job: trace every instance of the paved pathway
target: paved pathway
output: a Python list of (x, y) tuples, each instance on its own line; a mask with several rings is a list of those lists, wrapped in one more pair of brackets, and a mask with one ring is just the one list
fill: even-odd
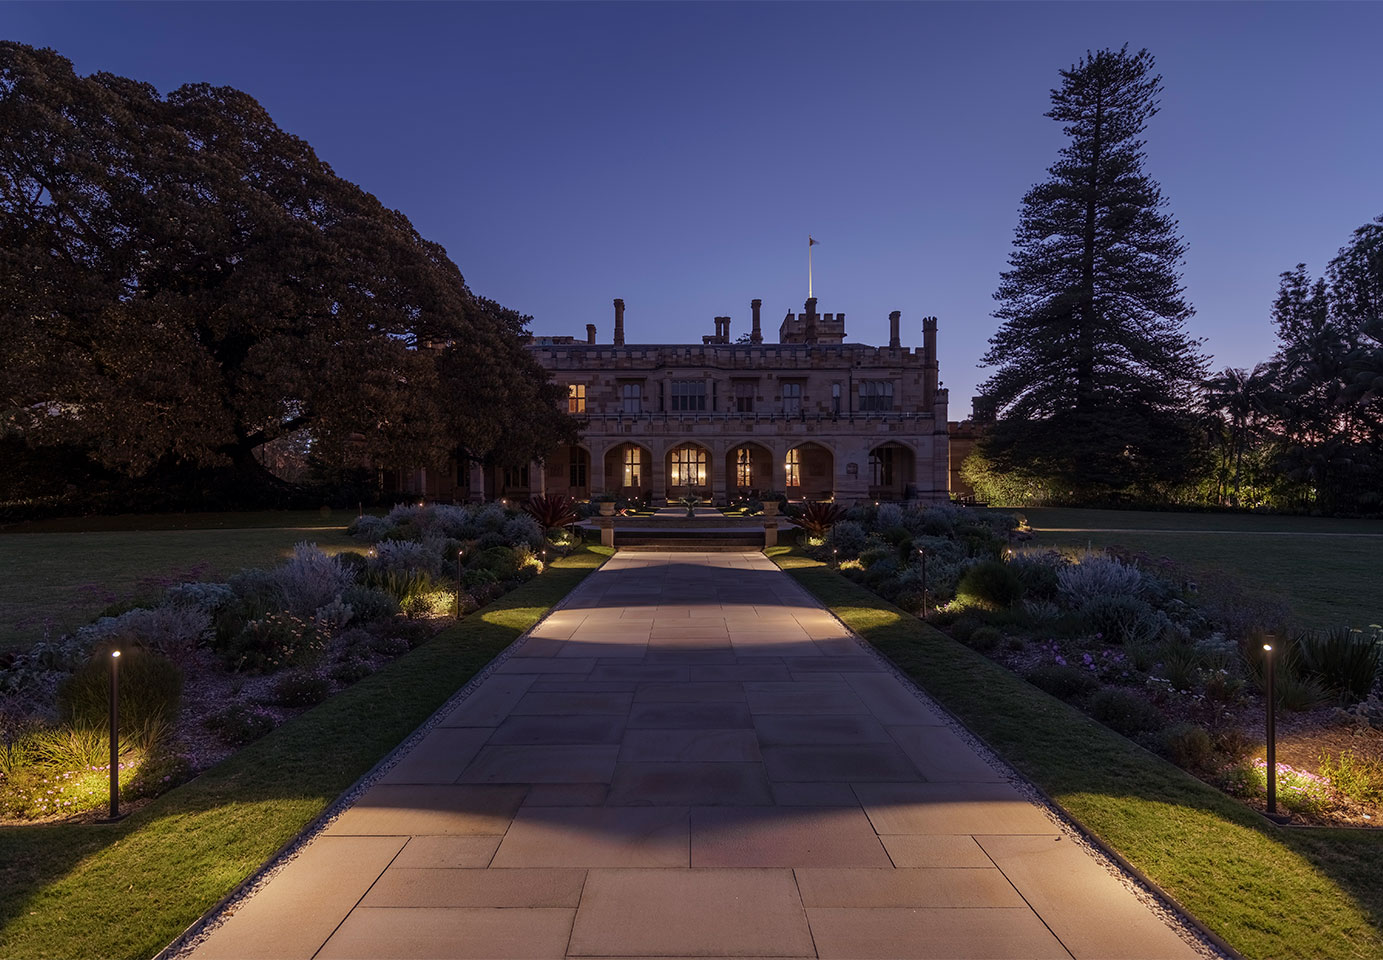
[(668, 957), (673, 956), (847, 957), (1183, 958), (1196, 955), (1177, 935), (988, 766), (921, 701), (875, 662), (842, 627), (761, 554), (622, 553), (593, 575), (475, 692), (201, 946), (196, 958)]

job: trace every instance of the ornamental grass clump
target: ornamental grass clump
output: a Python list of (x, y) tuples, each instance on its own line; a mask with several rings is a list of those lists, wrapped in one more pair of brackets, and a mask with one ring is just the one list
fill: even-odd
[[(1292, 813), (1314, 815), (1324, 813), (1333, 806), (1333, 791), (1330, 783), (1325, 777), (1278, 762), (1276, 769), (1276, 798), (1281, 807)], [(1264, 758), (1255, 758), (1250, 761), (1234, 765), (1222, 772), (1219, 778), (1222, 786), (1227, 792), (1245, 799), (1266, 803), (1267, 775), (1267, 764)]]
[[(172, 723), (176, 718), (184, 680), (182, 671), (168, 659), (154, 652), (136, 647), (122, 650), (119, 664), (120, 730), (133, 730), (154, 722)], [(100, 728), (108, 722), (111, 663), (110, 651), (101, 650), (59, 685), (57, 699), (58, 713), (63, 722), (78, 727)]]
[(1379, 672), (1383, 643), (1359, 630), (1346, 627), (1338, 627), (1323, 632), (1309, 631), (1296, 637), (1293, 642), (1299, 657), (1302, 672), (1319, 680), (1327, 687), (1337, 692), (1346, 704), (1357, 702), (1365, 698), (1373, 687)]
[(1009, 609), (1020, 601), (1023, 594), (1022, 583), (1008, 565), (998, 560), (985, 560), (971, 566), (962, 574), (955, 588), (956, 602), (963, 606), (991, 610)]

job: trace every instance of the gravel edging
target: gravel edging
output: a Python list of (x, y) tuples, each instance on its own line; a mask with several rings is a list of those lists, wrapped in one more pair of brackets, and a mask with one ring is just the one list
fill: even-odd
[[(268, 859), (265, 864), (235, 887), (155, 956), (151, 960), (185, 960), (210, 937), (213, 932), (293, 861), (299, 854), (435, 728), (523, 646), (533, 632), (550, 616), (567, 605), (574, 588), (544, 612), (542, 617), (499, 653), (392, 750), (382, 758), (296, 835)], [(603, 561), (586, 576), (595, 575), (604, 565)]]
[(981, 738), (970, 730), (949, 710), (924, 691), (914, 680), (846, 623), (831, 609), (789, 574), (794, 585), (810, 602), (827, 610), (868, 654), (926, 705), (944, 719), (948, 728), (963, 740), (992, 768), (1027, 799), (1039, 807), (1061, 834), (1087, 853), (1206, 960), (1247, 960), (1242, 955), (1178, 904), (1171, 895), (1064, 811), (1053, 798), (1010, 766)]

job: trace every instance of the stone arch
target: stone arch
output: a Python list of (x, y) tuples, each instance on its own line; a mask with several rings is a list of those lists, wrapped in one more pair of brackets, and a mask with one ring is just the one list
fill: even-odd
[(895, 440), (890, 440), (870, 448), (866, 467), (869, 498), (880, 501), (891, 501), (915, 499), (917, 495), (917, 456), (915, 450), (908, 444)]
[(612, 445), (603, 455), (605, 481), (603, 493), (628, 497), (642, 497), (654, 490), (654, 454), (648, 446), (630, 440)]
[(724, 456), (724, 472), (727, 494), (732, 500), (738, 497), (753, 495), (762, 495), (774, 489), (774, 463), (776, 455), (771, 447), (759, 441), (746, 440), (738, 442), (730, 442)]
[(695, 496), (707, 500), (711, 499), (714, 485), (715, 458), (710, 445), (694, 440), (684, 440), (669, 444), (664, 459), (667, 498), (673, 500), (686, 496)]
[(788, 448), (784, 457), (784, 474), (787, 494), (790, 499), (821, 500), (834, 498), (835, 472), (835, 453), (831, 448), (816, 441), (808, 441)]

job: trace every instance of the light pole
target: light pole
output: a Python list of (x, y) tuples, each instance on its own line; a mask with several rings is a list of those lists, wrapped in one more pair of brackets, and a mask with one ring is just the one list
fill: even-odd
[(109, 819), (113, 821), (119, 819), (119, 737), (118, 728), (119, 714), (118, 703), (119, 673), (118, 669), (121, 652), (115, 649), (111, 654), (109, 688), (109, 731), (110, 759), (109, 778)]
[(464, 548), (458, 550), (456, 564), (456, 617), (459, 621), (462, 613), (461, 602), (462, 580), (462, 564)]
[(1266, 696), (1267, 786), (1267, 809), (1270, 817), (1277, 815), (1276, 789), (1275, 724), (1275, 692), (1273, 646), (1265, 643), (1263, 647), (1265, 655)]
[(927, 561), (925, 548), (919, 548), (920, 566), (922, 590), (922, 617), (925, 621), (927, 615), (928, 601), (927, 572)]

